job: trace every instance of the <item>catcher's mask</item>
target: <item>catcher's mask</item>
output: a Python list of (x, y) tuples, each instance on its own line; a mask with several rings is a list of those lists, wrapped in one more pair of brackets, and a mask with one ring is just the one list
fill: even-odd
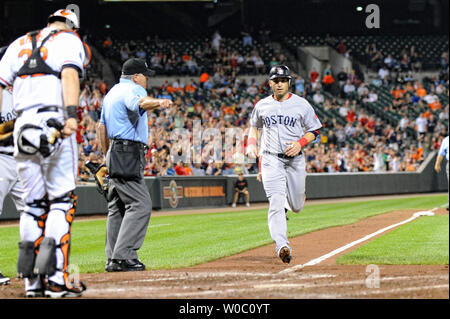
[(43, 127), (31, 124), (25, 124), (19, 129), (17, 143), (19, 152), (28, 155), (33, 155), (39, 152), (43, 157), (47, 157), (55, 151), (60, 144), (60, 140), (59, 136), (63, 125), (55, 119), (53, 118), (46, 121), (46, 125)]

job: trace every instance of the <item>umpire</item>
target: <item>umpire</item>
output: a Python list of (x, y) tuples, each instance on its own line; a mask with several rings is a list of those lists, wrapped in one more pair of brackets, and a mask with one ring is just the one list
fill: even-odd
[(105, 250), (107, 259), (105, 270), (109, 272), (122, 271), (138, 271), (145, 270), (145, 266), (138, 258), (137, 253), (144, 241), (151, 213), (152, 201), (143, 177), (143, 172), (145, 165), (145, 151), (148, 139), (148, 127), (147, 112), (160, 107), (170, 107), (173, 103), (167, 99), (155, 99), (147, 96), (147, 86), (148, 78), (155, 73), (148, 68), (144, 59), (130, 58), (123, 64), (120, 82), (111, 89), (104, 98), (98, 131), (100, 143), (104, 154), (106, 154), (106, 164), (109, 172), (110, 182), (108, 194), (108, 209)]

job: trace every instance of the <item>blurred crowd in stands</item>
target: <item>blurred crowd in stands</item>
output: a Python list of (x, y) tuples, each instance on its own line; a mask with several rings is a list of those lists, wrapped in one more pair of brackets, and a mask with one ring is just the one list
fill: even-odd
[[(368, 46), (368, 66), (378, 71), (375, 79), (363, 79), (353, 70), (343, 69), (336, 73), (329, 64), (323, 71), (313, 69), (306, 77), (294, 73), (292, 91), (310, 101), (323, 124), (320, 137), (304, 149), (308, 172), (349, 172), (416, 171), (429, 152), (438, 150), (443, 139), (448, 133), (448, 51), (442, 54), (442, 70), (438, 76), (418, 81), (416, 76), (420, 68), (420, 54), (412, 47), (399, 57), (381, 56), (374, 46)], [(150, 135), (145, 176), (204, 175), (251, 174), (258, 173), (258, 162), (245, 164), (242, 154), (245, 148), (250, 116), (255, 102), (271, 93), (266, 79), (260, 82), (256, 79), (245, 80), (241, 74), (266, 75), (271, 66), (287, 62), (283, 54), (273, 55), (268, 61), (262, 50), (265, 46), (256, 47), (251, 36), (243, 32), (240, 46), (249, 48), (244, 55), (225, 44), (228, 40), (224, 39), (216, 32), (210, 40), (195, 48), (194, 54), (180, 53), (168, 47), (163, 40), (157, 38), (147, 39), (161, 49), (148, 53), (131, 40), (120, 49), (120, 62), (134, 56), (146, 59), (159, 74), (174, 75), (166, 80), (162, 86), (148, 88), (149, 95), (158, 98), (168, 98), (174, 101), (174, 108), (158, 110), (148, 114)], [(85, 161), (101, 162), (103, 157), (96, 138), (96, 126), (100, 117), (102, 100), (109, 88), (103, 81), (90, 78), (82, 84), (79, 108), (80, 125), (77, 134), (79, 149), (80, 181), (90, 178), (85, 165)], [(227, 139), (226, 134), (233, 128), (239, 128), (244, 137)], [(103, 52), (111, 56), (112, 40), (109, 36), (103, 43)], [(173, 133), (183, 129), (190, 134), (177, 136)], [(185, 82), (176, 76), (188, 75), (191, 79)], [(200, 136), (200, 143), (195, 144), (195, 138)], [(351, 54), (344, 50), (342, 54)]]
[(249, 32), (242, 32), (242, 39), (223, 38), (217, 30), (211, 38), (203, 41), (194, 41), (190, 44), (179, 41), (163, 41), (158, 36), (152, 37), (148, 36), (143, 40), (119, 41), (119, 50), (114, 50), (115, 46), (110, 35), (103, 41), (102, 50), (106, 57), (116, 58), (123, 62), (132, 56), (145, 59), (149, 62), (149, 66), (159, 75), (185, 75), (198, 76), (204, 72), (223, 72), (228, 75), (257, 74), (265, 74), (269, 66), (286, 63), (286, 57), (281, 53), (275, 54), (269, 40), (269, 32), (261, 30), (257, 39), (253, 39)]

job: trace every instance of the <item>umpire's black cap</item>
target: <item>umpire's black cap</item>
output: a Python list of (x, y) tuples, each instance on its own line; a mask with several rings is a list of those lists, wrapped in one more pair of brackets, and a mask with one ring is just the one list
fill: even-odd
[(290, 72), (290, 70), (287, 66), (283, 65), (277, 65), (272, 67), (269, 73), (269, 79), (272, 80), (276, 78), (285, 78), (292, 79)]
[(150, 69), (149, 69), (145, 60), (137, 58), (131, 58), (124, 62), (124, 63), (122, 67), (122, 73), (123, 75), (127, 75), (142, 74), (146, 76), (153, 76), (156, 72)]

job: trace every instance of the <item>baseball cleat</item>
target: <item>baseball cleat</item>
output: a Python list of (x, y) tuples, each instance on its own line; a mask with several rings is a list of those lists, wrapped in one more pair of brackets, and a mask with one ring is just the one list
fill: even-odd
[(232, 208), (236, 208), (236, 204), (234, 202), (232, 205)]
[(44, 290), (42, 289), (33, 289), (31, 290), (27, 290), (25, 295), (26, 295), (27, 298), (35, 298), (44, 297)]
[(3, 276), (1, 272), (0, 273), (0, 285), (8, 285), (10, 282), (10, 278)]
[(285, 246), (281, 248), (279, 253), (279, 257), (283, 262), (284, 263), (289, 264), (292, 258), (290, 251), (290, 249), (286, 246)]
[(83, 294), (81, 293), (86, 290), (86, 286), (81, 282), (77, 283), (77, 285), (75, 286), (60, 285), (54, 282), (49, 280), (46, 288), (44, 293), (46, 297), (55, 298), (64, 298), (62, 297), (68, 298), (79, 297)]

